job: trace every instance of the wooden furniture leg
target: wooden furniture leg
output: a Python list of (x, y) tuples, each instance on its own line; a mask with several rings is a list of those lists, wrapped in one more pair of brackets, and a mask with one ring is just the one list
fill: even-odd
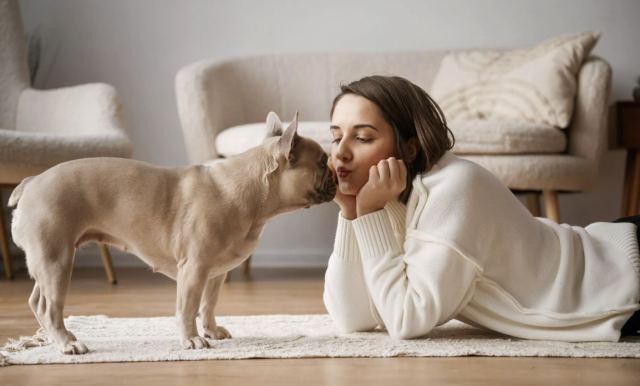
[(98, 246), (102, 257), (102, 261), (104, 266), (108, 281), (111, 284), (117, 284), (117, 279), (114, 271), (110, 254), (106, 245), (98, 242)]
[(250, 265), (252, 256), (249, 256), (243, 263), (243, 273), (245, 276), (249, 276), (250, 274)]
[(622, 204), (622, 217), (632, 216), (638, 214), (640, 194), (640, 158), (638, 149), (628, 149), (625, 170), (623, 195)]
[(13, 279), (13, 274), (12, 267), (11, 256), (9, 252), (9, 242), (8, 244), (9, 237), (5, 225), (5, 212), (4, 207), (2, 202), (0, 202), (0, 251), (2, 255), (5, 277), (9, 280)]
[(559, 223), (560, 221), (558, 198), (557, 192), (554, 190), (543, 190), (543, 194), (545, 209), (545, 216), (549, 219)]

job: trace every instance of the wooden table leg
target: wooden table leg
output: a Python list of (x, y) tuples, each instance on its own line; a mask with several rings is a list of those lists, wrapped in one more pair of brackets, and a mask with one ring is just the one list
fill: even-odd
[(545, 217), (556, 222), (556, 223), (560, 223), (560, 217), (559, 208), (558, 195), (556, 191), (552, 190), (543, 190), (543, 197), (545, 208)]
[(117, 284), (117, 281), (110, 254), (107, 246), (101, 243), (97, 243), (99, 248), (103, 263), (109, 284)]
[(631, 170), (635, 161), (635, 153), (632, 149), (628, 149), (626, 156), (626, 160), (624, 172), (624, 176), (623, 193), (621, 203), (621, 217), (626, 217), (629, 210), (629, 202), (630, 192), (631, 186), (632, 174)]
[(630, 216), (638, 214), (639, 201), (640, 197), (640, 157), (638, 153), (638, 149), (629, 149), (628, 151), (625, 172), (623, 196), (623, 208), (622, 217)]

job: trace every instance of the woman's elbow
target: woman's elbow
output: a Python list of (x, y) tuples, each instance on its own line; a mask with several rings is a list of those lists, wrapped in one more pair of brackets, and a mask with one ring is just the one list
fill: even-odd
[(344, 334), (358, 332), (365, 332), (370, 331), (377, 327), (377, 323), (375, 324), (368, 321), (354, 320), (350, 320), (346, 319), (340, 320), (333, 318), (334, 323), (340, 332)]
[(387, 331), (390, 337), (395, 340), (406, 340), (419, 338), (423, 336), (428, 334), (435, 326), (430, 324), (426, 325), (408, 325), (404, 324), (400, 325), (387, 326)]
[(399, 330), (388, 330), (388, 333), (390, 337), (394, 340), (406, 340), (413, 339), (417, 338), (426, 334), (427, 333), (417, 333), (413, 331)]
[(323, 298), (326, 309), (338, 330), (342, 333), (362, 332), (371, 330), (377, 327), (377, 322), (375, 322), (371, 316), (367, 314), (368, 310), (366, 309), (360, 309), (354, 305), (333, 302), (334, 299), (325, 292)]
[(377, 327), (378, 324), (369, 319), (347, 311), (346, 309), (337, 310), (327, 305), (327, 310), (334, 324), (340, 333), (362, 332), (371, 330)]

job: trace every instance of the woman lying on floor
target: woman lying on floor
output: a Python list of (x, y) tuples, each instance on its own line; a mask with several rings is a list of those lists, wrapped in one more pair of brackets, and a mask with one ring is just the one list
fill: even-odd
[(598, 222), (584, 228), (533, 217), (507, 187), (485, 169), (452, 154), (453, 138), (441, 110), (425, 91), (402, 77), (371, 76), (344, 86), (333, 102), (330, 128), (333, 138), (330, 165), (336, 172), (339, 188), (335, 201), (341, 208), (334, 247), (326, 274), (324, 300), (329, 314), (342, 331), (366, 331), (382, 325), (392, 337), (403, 339), (419, 337), (453, 318), (519, 338), (572, 341), (618, 341), (621, 335), (639, 333), (640, 265), (637, 233), (640, 216), (618, 220), (614, 223)]

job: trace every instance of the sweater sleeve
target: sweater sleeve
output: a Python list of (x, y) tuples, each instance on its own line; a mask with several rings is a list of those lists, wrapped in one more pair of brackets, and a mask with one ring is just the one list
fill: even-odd
[(380, 323), (379, 318), (371, 300), (365, 282), (359, 250), (353, 231), (352, 222), (339, 215), (334, 248), (329, 260), (325, 276), (325, 283), (323, 299), (327, 310), (333, 321), (342, 332), (366, 331), (377, 327)]
[(446, 243), (424, 237), (411, 236), (415, 230), (408, 232), (403, 249), (393, 235), (393, 230), (385, 208), (379, 211), (358, 218), (352, 222), (354, 234), (360, 249), (365, 279), (375, 306), (391, 337), (398, 339), (409, 339), (425, 335), (438, 325), (455, 316), (468, 300), (477, 275), (477, 269), (475, 265), (464, 258), (457, 250)]

